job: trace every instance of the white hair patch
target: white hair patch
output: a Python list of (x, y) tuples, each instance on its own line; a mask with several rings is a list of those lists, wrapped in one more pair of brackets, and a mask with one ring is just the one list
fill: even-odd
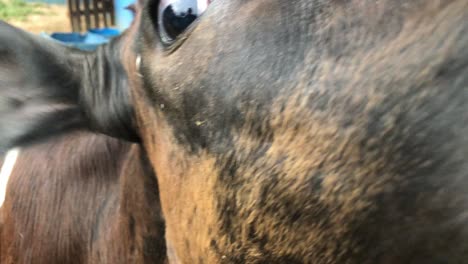
[(6, 155), (2, 166), (0, 172), (0, 208), (1, 208), (4, 202), (6, 193), (7, 185), (17, 159), (19, 155), (19, 148), (15, 148), (10, 150), (9, 150)]

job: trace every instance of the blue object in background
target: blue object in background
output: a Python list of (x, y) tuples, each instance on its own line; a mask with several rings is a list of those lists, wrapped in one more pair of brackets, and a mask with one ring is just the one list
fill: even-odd
[(95, 34), (97, 34), (107, 38), (112, 38), (117, 36), (120, 35), (120, 31), (116, 29), (110, 28), (102, 28), (98, 29), (89, 29), (88, 32)]
[(54, 41), (59, 42), (64, 45), (77, 48), (83, 50), (91, 51), (96, 49), (99, 46), (108, 42), (110, 38), (107, 38), (98, 34), (90, 33), (83, 34), (77, 33), (53, 33), (51, 34), (41, 33), (41, 36)]
[(114, 4), (116, 27), (121, 31), (123, 31), (129, 27), (134, 18), (133, 14), (130, 10), (126, 9), (129, 6), (135, 2), (135, 0), (114, 0)]
[(83, 50), (91, 51), (96, 49), (97, 47), (106, 43), (111, 39), (119, 35), (120, 31), (116, 29), (110, 28), (103, 28), (99, 29), (90, 29), (87, 33), (83, 34), (77, 33), (63, 33), (57, 32), (50, 34), (45, 33), (41, 33), (41, 36), (50, 39), (54, 41), (59, 42), (64, 45), (77, 48)]

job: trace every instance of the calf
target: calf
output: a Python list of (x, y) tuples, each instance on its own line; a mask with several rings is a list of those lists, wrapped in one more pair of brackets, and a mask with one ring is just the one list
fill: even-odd
[(99, 135), (95, 135), (85, 132), (72, 132), (39, 144), (21, 150), (9, 180), (5, 202), (0, 210), (1, 229), (0, 236), (0, 263), (42, 263), (47, 264), (78, 263), (165, 263), (164, 223), (160, 211), (157, 182), (139, 146), (134, 145)]
[[(292, 1), (270, 0), (219, 0), (212, 3), (203, 15), (201, 5), (192, 8), (199, 17), (189, 26), (181, 8), (193, 5), (194, 1), (167, 1), (147, 0), (138, 27), (132, 30), (134, 42), (123, 61), (130, 83), (122, 86), (91, 86), (94, 80), (65, 87), (68, 97), (51, 88), (44, 91), (26, 87), (21, 106), (11, 105), (0, 111), (1, 124), (8, 123), (4, 117), (15, 115), (14, 130), (0, 131), (0, 141), (3, 146), (17, 146), (30, 139), (39, 140), (44, 134), (55, 135), (66, 129), (88, 128), (117, 137), (141, 142), (158, 177), (162, 209), (166, 222), (166, 239), (171, 262), (198, 263), (464, 263), (468, 258), (468, 200), (467, 187), (468, 123), (468, 0), (424, 1), (383, 0), (379, 1), (299, 0)], [(27, 115), (18, 110), (35, 106), (34, 100), (52, 99), (68, 106), (42, 115)], [(47, 61), (71, 78), (76, 73), (54, 62), (61, 52), (39, 49), (32, 40), (24, 45), (39, 54), (48, 54)], [(28, 57), (17, 68), (38, 70), (38, 61)], [(60, 114), (70, 117), (50, 128), (50, 117)], [(109, 55), (102, 49), (99, 56), (88, 59), (104, 68), (109, 66), (98, 62)], [(0, 98), (13, 98), (8, 89), (2, 88)], [(7, 54), (16, 52), (18, 47), (6, 45)], [(0, 43), (5, 46), (5, 34), (0, 33)], [(99, 76), (85, 68), (77, 71)]]

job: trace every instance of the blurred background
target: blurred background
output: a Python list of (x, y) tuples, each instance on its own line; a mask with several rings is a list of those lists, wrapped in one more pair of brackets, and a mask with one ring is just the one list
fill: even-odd
[(99, 45), (107, 42), (113, 37), (117, 36), (129, 26), (133, 18), (133, 14), (127, 7), (132, 4), (135, 0), (0, 0), (0, 19), (25, 30), (60, 43), (66, 45), (71, 46), (85, 50), (93, 50)]
[(45, 0), (42, 2), (27, 2), (24, 0), (0, 0), (0, 19), (31, 32), (37, 33), (46, 32), (68, 32), (72, 30), (67, 7), (66, 0)]

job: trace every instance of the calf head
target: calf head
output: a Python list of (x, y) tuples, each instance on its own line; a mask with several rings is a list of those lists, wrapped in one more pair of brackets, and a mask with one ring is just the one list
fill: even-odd
[[(161, 201), (166, 221), (166, 240), (171, 261), (187, 263), (459, 263), (468, 259), (467, 193), (468, 111), (468, 0), (431, 1), (409, 1), (269, 0), (216, 0), (205, 10), (206, 1), (173, 0), (167, 1), (148, 0), (144, 5), (140, 20), (132, 27), (130, 37), (121, 50), (132, 96), (116, 104), (102, 104), (101, 94), (84, 86), (74, 95), (78, 122), (63, 127), (84, 126), (119, 137), (128, 138), (138, 134), (158, 177)], [(107, 91), (113, 95), (127, 91), (112, 84), (108, 90), (98, 87), (96, 91)], [(95, 74), (103, 64), (95, 70), (82, 72), (81, 77)], [(125, 109), (123, 117), (111, 113), (117, 109)], [(27, 118), (18, 123), (22, 134)], [(53, 98), (62, 98), (49, 91)], [(45, 123), (36, 117), (34, 122)]]
[(468, 196), (465, 191), (468, 184), (468, 124), (468, 1), (359, 1), (309, 0), (285, 1), (263, 0), (217, 0), (189, 27), (174, 39), (169, 36), (171, 22), (164, 21), (168, 2), (176, 8), (198, 1), (163, 1), (149, 0), (145, 7), (135, 50), (141, 58), (139, 85), (133, 85), (134, 104), (143, 144), (157, 173), (166, 225), (166, 236), (169, 249), (173, 250), (172, 260), (189, 263), (462, 263), (468, 256)]

